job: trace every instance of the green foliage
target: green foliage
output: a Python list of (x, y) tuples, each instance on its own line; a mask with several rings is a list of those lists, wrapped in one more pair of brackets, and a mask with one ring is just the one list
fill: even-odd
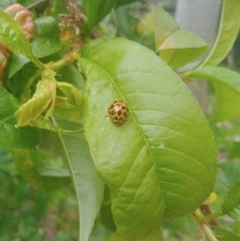
[(61, 33), (57, 23), (53, 17), (49, 16), (48, 17), (44, 17), (36, 19), (34, 23), (35, 23), (36, 32), (37, 36), (33, 39), (32, 44), (32, 48), (34, 55), (38, 58), (40, 58), (48, 56), (60, 50), (61, 49), (61, 45), (60, 38)]
[(238, 236), (234, 234), (229, 231), (219, 228), (216, 228), (215, 226), (214, 231), (215, 231), (219, 241), (239, 241), (240, 237), (240, 236)]
[(171, 16), (171, 15), (166, 12), (162, 9), (156, 12), (155, 34), (156, 48), (157, 52), (159, 51), (161, 58), (169, 65), (174, 69), (178, 68), (186, 64), (200, 56), (209, 48), (208, 44), (201, 38), (193, 33), (181, 30), (175, 21)]
[[(209, 46), (203, 39), (193, 33), (181, 30), (171, 15), (155, 5), (152, 13), (148, 7), (133, 10), (130, 5), (138, 0), (82, 0), (80, 6), (54, 0), (32, 6), (35, 19), (33, 23), (36, 31), (31, 41), (25, 37), (24, 32), (29, 24), (21, 26), (5, 11), (0, 12), (1, 27), (0, 32), (0, 103), (0, 149), (0, 180), (7, 179), (6, 184), (0, 186), (7, 200), (14, 195), (7, 188), (19, 188), (20, 195), (28, 189), (40, 189), (43, 196), (36, 196), (39, 212), (36, 217), (44, 223), (49, 198), (58, 188), (66, 203), (71, 193), (70, 183), (75, 191), (75, 206), (73, 212), (79, 223), (73, 230), (64, 228), (70, 222), (61, 215), (63, 225), (51, 240), (110, 241), (153, 241), (167, 239), (171, 241), (178, 235), (174, 230), (190, 224), (196, 231), (198, 223), (211, 241), (221, 240), (230, 241), (239, 239), (238, 223), (240, 219), (240, 197), (239, 164), (236, 160), (240, 158), (238, 136), (234, 137), (231, 144), (225, 143), (229, 135), (215, 128), (214, 123), (231, 120), (240, 116), (239, 102), (240, 98), (239, 74), (226, 67), (216, 67), (226, 56), (231, 49), (238, 33), (240, 22), (239, 15), (240, 1), (223, 0), (218, 36), (208, 57), (199, 64), (193, 61), (205, 53)], [(14, 220), (4, 223), (1, 218), (8, 219), (4, 208), (0, 213), (0, 221), (4, 224), (0, 230), (9, 229), (11, 233), (4, 232), (3, 240), (50, 240), (42, 234), (35, 218), (35, 210), (31, 210), (32, 220), (22, 219), (17, 226)], [(182, 79), (193, 81), (195, 77), (211, 82), (214, 87), (215, 95), (211, 117), (207, 119), (193, 96), (187, 88)], [(113, 123), (107, 110), (115, 100), (123, 100), (129, 109), (129, 116), (123, 124)], [(219, 220), (221, 228), (212, 229), (211, 225), (222, 215), (231, 216), (236, 227), (230, 232), (230, 225)], [(234, 161), (217, 164), (217, 154), (228, 152), (228, 158)], [(16, 191), (15, 202), (4, 203), (7, 211), (24, 200), (22, 195), (20, 199)], [(232, 131), (236, 136), (240, 132), (237, 121)], [(194, 240), (199, 235), (195, 232), (186, 236)], [(15, 177), (24, 187), (13, 186)], [(0, 6), (8, 7), (12, 1), (3, 1)], [(19, 1), (26, 7), (35, 1)], [(188, 219), (192, 213), (196, 219), (194, 224)], [(25, 184), (17, 172), (30, 184)], [(180, 239), (185, 241), (185, 235), (181, 234)], [(115, 110), (121, 116), (121, 110)], [(22, 215), (16, 215), (19, 221)]]
[[(114, 39), (91, 42), (84, 50), (79, 63), (82, 71), (88, 79), (85, 94), (85, 122), (84, 129), (97, 168), (103, 180), (111, 188), (114, 218), (119, 232), (126, 239), (139, 240), (152, 230), (153, 233), (158, 229), (160, 220), (170, 220), (179, 216), (193, 212), (201, 202), (206, 199), (213, 187), (216, 172), (214, 145), (210, 130), (199, 109), (177, 75), (162, 61), (146, 48), (126, 40)], [(130, 116), (126, 124), (120, 127), (114, 125), (106, 115), (107, 105), (117, 99), (125, 100), (130, 110)], [(192, 145), (193, 140), (198, 140), (197, 144), (192, 146), (190, 151), (186, 146)], [(114, 56), (114, 65), (110, 64), (113, 59), (109, 56)], [(139, 200), (139, 204), (134, 203), (135, 198)], [(173, 174), (177, 181), (173, 184)], [(134, 233), (131, 226), (133, 223), (135, 227)], [(104, 86), (109, 86), (103, 93)], [(105, 57), (108, 49), (109, 57)], [(178, 104), (184, 102), (184, 107)], [(132, 187), (132, 180), (136, 181)], [(141, 219), (134, 218), (140, 215)], [(141, 67), (141, 73), (137, 72)], [(185, 205), (187, 199), (189, 205)], [(191, 112), (186, 111), (191, 108)]]
[(212, 82), (215, 90), (216, 102), (215, 107), (214, 105), (215, 110), (213, 114), (212, 121), (217, 122), (234, 119), (240, 115), (240, 109), (234, 104), (240, 101), (240, 84), (239, 80), (240, 76), (239, 74), (226, 68), (206, 66), (201, 68), (197, 69), (190, 74), (189, 77), (201, 78)]
[(227, 214), (234, 219), (238, 221), (240, 221), (239, 213), (240, 211), (238, 205), (239, 207), (240, 201), (240, 180), (239, 180), (230, 188), (229, 192), (226, 197), (224, 201), (222, 209), (224, 214)]
[(201, 65), (209, 65), (214, 66), (218, 64), (224, 59), (231, 49), (238, 34), (240, 26), (240, 21), (239, 17), (240, 5), (238, 0), (224, 0), (223, 3), (219, 28), (218, 35), (214, 45), (208, 57), (207, 58)]
[(99, 23), (105, 16), (109, 14), (112, 9), (116, 4), (119, 1), (117, 0), (107, 0), (103, 1), (99, 0), (83, 0), (81, 6), (83, 11), (87, 17), (89, 26), (91, 28), (95, 27), (95, 25)]
[(58, 136), (61, 140), (62, 146), (64, 150), (65, 161), (67, 162), (76, 192), (79, 209), (80, 224), (79, 229), (79, 239), (82, 241), (87, 241), (91, 232), (92, 228), (103, 198), (103, 184), (99, 177), (93, 164), (93, 163), (87, 142), (82, 132), (77, 134)]
[(34, 55), (30, 44), (25, 37), (22, 32), (19, 26), (18, 25), (11, 16), (4, 12), (0, 11), (0, 21), (2, 26), (0, 32), (0, 39), (1, 43), (3, 43), (15, 54), (22, 54), (26, 56), (32, 60), (37, 66), (42, 67), (42, 64), (37, 59)]

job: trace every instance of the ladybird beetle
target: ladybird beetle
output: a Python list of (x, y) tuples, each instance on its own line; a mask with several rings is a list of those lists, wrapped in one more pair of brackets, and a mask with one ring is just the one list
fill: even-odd
[(127, 119), (129, 114), (129, 110), (125, 102), (124, 102), (120, 100), (116, 100), (118, 101), (114, 101), (108, 109), (108, 113), (110, 118), (111, 118), (112, 122), (116, 123), (117, 124), (123, 124)]

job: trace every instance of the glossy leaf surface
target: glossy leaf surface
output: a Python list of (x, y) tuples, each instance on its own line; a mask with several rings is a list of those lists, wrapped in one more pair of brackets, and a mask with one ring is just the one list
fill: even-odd
[(10, 58), (7, 70), (7, 74), (8, 78), (10, 78), (21, 69), (24, 65), (30, 61), (26, 56), (22, 55), (16, 55), (12, 54)]
[(179, 27), (171, 15), (166, 12), (162, 9), (161, 9), (156, 12), (155, 37), (156, 45), (156, 49), (159, 53), (163, 60), (167, 62), (171, 67), (175, 69), (180, 67), (186, 64), (200, 56), (209, 48), (208, 44), (200, 37), (193, 33), (179, 29)]
[(215, 122), (234, 119), (240, 115), (240, 109), (238, 104), (240, 101), (240, 75), (236, 72), (230, 70), (226, 68), (206, 66), (206, 67), (196, 69), (196, 70), (189, 75), (189, 77), (201, 78), (209, 81), (213, 83), (215, 90), (216, 103), (214, 107), (215, 108), (213, 116), (211, 121)]
[(234, 184), (230, 189), (224, 201), (222, 208), (223, 213), (226, 214), (227, 214), (235, 220), (238, 221), (240, 221), (240, 207), (239, 209), (240, 203), (240, 180), (239, 180), (234, 183)]
[(0, 11), (0, 20), (1, 24), (0, 33), (0, 42), (5, 44), (14, 54), (21, 54), (26, 56), (30, 58), (37, 66), (42, 67), (41, 63), (39, 62), (33, 54), (30, 43), (23, 34), (20, 28), (16, 22), (11, 16), (6, 13), (2, 11)]
[(11, 51), (17, 54), (21, 54), (29, 56), (33, 55), (32, 54), (31, 47), (29, 42), (26, 38), (21, 31), (21, 30), (18, 25), (12, 17), (6, 13), (2, 11), (0, 11), (0, 20), (1, 24), (0, 37), (0, 42), (6, 44)]
[[(215, 147), (209, 126), (195, 100), (180, 78), (152, 51), (133, 42), (121, 39), (91, 41), (84, 49), (79, 64), (81, 69), (87, 78), (84, 105), (85, 134), (90, 146), (91, 153), (98, 171), (106, 185), (110, 188), (112, 200), (112, 210), (118, 232), (124, 240), (140, 240), (148, 234), (149, 240), (156, 235), (163, 220), (169, 220), (193, 212), (207, 197), (213, 188), (216, 172), (216, 158)], [(122, 125), (118, 126), (113, 123), (107, 115), (108, 106), (117, 99), (123, 100), (128, 105), (130, 112), (128, 120)]]
[(45, 57), (50, 55), (60, 50), (61, 48), (60, 36), (61, 34), (60, 30), (56, 21), (53, 17), (49, 16), (48, 17), (44, 17), (36, 19), (34, 23), (35, 23), (35, 26), (37, 35), (32, 41), (32, 48), (35, 55), (39, 58)]
[(227, 55), (231, 49), (235, 41), (239, 31), (240, 25), (240, 19), (239, 15), (240, 9), (240, 1), (236, 0), (224, 0), (223, 3), (222, 7), (221, 18), (218, 33), (218, 35), (214, 45), (210, 53), (207, 58), (201, 65), (209, 65), (214, 66), (221, 62)]

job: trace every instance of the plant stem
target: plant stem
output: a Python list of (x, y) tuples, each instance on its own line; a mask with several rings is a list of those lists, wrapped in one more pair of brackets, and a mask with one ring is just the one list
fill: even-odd
[(203, 223), (203, 229), (206, 235), (210, 240), (211, 241), (218, 241), (218, 240), (215, 236), (213, 232), (209, 227), (208, 225)]
[(50, 69), (57, 72), (58, 71), (65, 66), (70, 65), (75, 59), (76, 61), (76, 57), (71, 55), (72, 54), (68, 54), (61, 59), (53, 63), (49, 63), (48, 66)]
[(75, 43), (72, 50), (64, 56), (63, 57), (63, 58), (53, 63), (49, 62), (51, 63), (47, 64), (48, 68), (50, 68), (52, 70), (57, 72), (58, 71), (65, 66), (69, 65), (73, 62), (79, 58), (79, 55), (83, 47), (84, 43), (85, 42), (78, 42), (76, 43)]

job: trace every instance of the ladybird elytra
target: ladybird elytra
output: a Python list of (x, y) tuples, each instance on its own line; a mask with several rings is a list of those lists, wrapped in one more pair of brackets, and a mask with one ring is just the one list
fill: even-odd
[(129, 110), (126, 103), (120, 100), (117, 100), (113, 102), (108, 109), (108, 113), (110, 118), (111, 118), (112, 122), (116, 124), (123, 124), (127, 119), (129, 114)]

